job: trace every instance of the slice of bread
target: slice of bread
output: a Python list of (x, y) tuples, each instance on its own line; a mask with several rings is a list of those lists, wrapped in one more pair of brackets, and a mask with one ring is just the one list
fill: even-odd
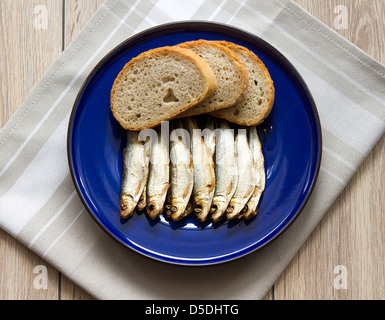
[(224, 45), (234, 51), (240, 58), (248, 70), (249, 82), (248, 91), (243, 99), (231, 107), (210, 113), (218, 118), (222, 118), (234, 123), (247, 126), (256, 125), (260, 124), (269, 114), (273, 106), (275, 93), (275, 89), (270, 75), (267, 69), (261, 60), (250, 50), (242, 46), (229, 42), (219, 41), (220, 44)]
[(178, 47), (191, 49), (204, 59), (208, 63), (215, 74), (217, 81), (217, 87), (213, 94), (199, 104), (185, 112), (178, 115), (178, 117), (184, 117), (206, 113), (226, 108), (234, 104), (241, 99), (247, 89), (248, 81), (247, 72), (245, 67), (237, 55), (233, 51), (222, 45), (214, 41), (209, 41), (200, 39), (200, 40), (185, 42), (178, 45)]
[(134, 58), (126, 64), (116, 78), (111, 91), (111, 110), (114, 116), (124, 129), (138, 131), (143, 129), (155, 127), (163, 121), (173, 118), (178, 114), (194, 106), (203, 100), (216, 89), (216, 80), (215, 75), (208, 64), (194, 52), (190, 50), (173, 46), (174, 47), (161, 47), (147, 51)]

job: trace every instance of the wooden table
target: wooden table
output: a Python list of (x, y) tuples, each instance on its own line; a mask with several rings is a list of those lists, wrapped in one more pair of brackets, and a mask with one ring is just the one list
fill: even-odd
[[(383, 136), (355, 176), (268, 294), (265, 299), (385, 299), (385, 231), (385, 188), (381, 187), (385, 179), (385, 139)], [(103, 0), (1, 0), (0, 5), (0, 89), (0, 127), (5, 124), (25, 98), (28, 93), (63, 50), (74, 38), (101, 4)], [(0, 229), (0, 299), (91, 299), (93, 298), (41, 258)], [(376, 59), (385, 65), (385, 0), (295, 0), (299, 5)], [(35, 289), (33, 283), (35, 266), (46, 266), (48, 273), (47, 289)], [(48, 20), (47, 29), (35, 29), (35, 10), (38, 5), (46, 6)], [(348, 20), (347, 29), (340, 29), (338, 22), (338, 4), (346, 7)], [(347, 276), (346, 289), (334, 285), (340, 273), (338, 266), (343, 266)]]

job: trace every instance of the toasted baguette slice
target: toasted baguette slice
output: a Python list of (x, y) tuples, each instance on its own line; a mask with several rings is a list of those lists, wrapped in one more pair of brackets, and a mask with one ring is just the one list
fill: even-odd
[(213, 92), (216, 88), (216, 79), (214, 73), (206, 62), (194, 52), (185, 48), (171, 47), (159, 47), (145, 52), (134, 58), (126, 64), (116, 78), (111, 91), (111, 109), (114, 116), (124, 129), (138, 131), (143, 129), (155, 127), (163, 121), (173, 118), (178, 114), (196, 105)]
[(213, 94), (193, 108), (178, 115), (178, 117), (183, 117), (207, 113), (229, 107), (241, 99), (247, 88), (248, 82), (247, 71), (240, 59), (233, 51), (222, 45), (214, 41), (199, 40), (181, 43), (177, 46), (179, 47), (191, 49), (208, 62), (211, 68), (214, 72), (217, 80), (217, 87)]
[(242, 101), (240, 101), (233, 106), (229, 108), (213, 112), (212, 115), (229, 121), (235, 123), (248, 126), (260, 124), (269, 114), (273, 106), (275, 93), (273, 82), (267, 69), (261, 60), (252, 52), (248, 49), (244, 47), (230, 42), (220, 41), (219, 43), (226, 46), (235, 52), (240, 58), (242, 60), (248, 71), (249, 83), (248, 91)]

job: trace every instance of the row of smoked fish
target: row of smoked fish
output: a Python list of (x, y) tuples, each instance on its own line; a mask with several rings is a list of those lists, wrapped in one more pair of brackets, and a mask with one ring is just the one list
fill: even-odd
[(210, 219), (215, 223), (224, 219), (244, 218), (249, 219), (257, 214), (259, 201), (265, 187), (265, 177), (264, 160), (256, 126), (233, 130), (227, 121), (208, 117), (204, 121), (204, 129), (200, 130), (195, 117), (172, 120), (169, 139), (165, 139), (158, 129), (149, 143), (140, 137), (141, 132), (127, 131), (127, 140), (123, 155), (123, 173), (120, 197), (120, 214), (123, 219), (130, 217), (136, 211), (146, 211), (150, 219), (155, 219), (164, 212), (166, 218), (177, 221), (194, 213), (199, 221), (204, 222)]

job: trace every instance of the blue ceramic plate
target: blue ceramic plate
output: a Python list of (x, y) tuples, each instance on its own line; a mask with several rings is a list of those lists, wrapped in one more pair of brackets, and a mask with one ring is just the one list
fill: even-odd
[[(226, 262), (246, 255), (268, 244), (285, 230), (298, 215), (308, 199), (318, 174), (321, 156), (321, 133), (319, 119), (315, 104), (307, 87), (300, 75), (286, 58), (270, 45), (254, 35), (226, 25), (204, 22), (180, 22), (158, 26), (140, 33), (122, 43), (106, 56), (96, 67), (85, 82), (74, 105), (68, 131), (68, 151), (69, 165), (75, 186), (89, 213), (105, 231), (120, 243), (148, 257), (170, 263), (186, 265), (205, 265)], [(226, 40), (245, 46), (258, 55), (268, 68), (274, 82), (276, 93), (274, 107), (269, 117), (258, 128), (265, 158), (266, 188), (261, 199), (258, 216), (250, 221), (233, 221), (215, 225), (208, 223), (202, 225), (192, 216), (176, 224), (162, 218), (152, 222), (145, 214), (136, 214), (128, 220), (121, 220), (119, 214), (119, 198), (122, 169), (122, 153), (125, 143), (125, 132), (114, 118), (110, 110), (110, 91), (115, 78), (123, 67), (130, 59), (147, 50), (157, 47), (176, 44), (195, 39)]]

